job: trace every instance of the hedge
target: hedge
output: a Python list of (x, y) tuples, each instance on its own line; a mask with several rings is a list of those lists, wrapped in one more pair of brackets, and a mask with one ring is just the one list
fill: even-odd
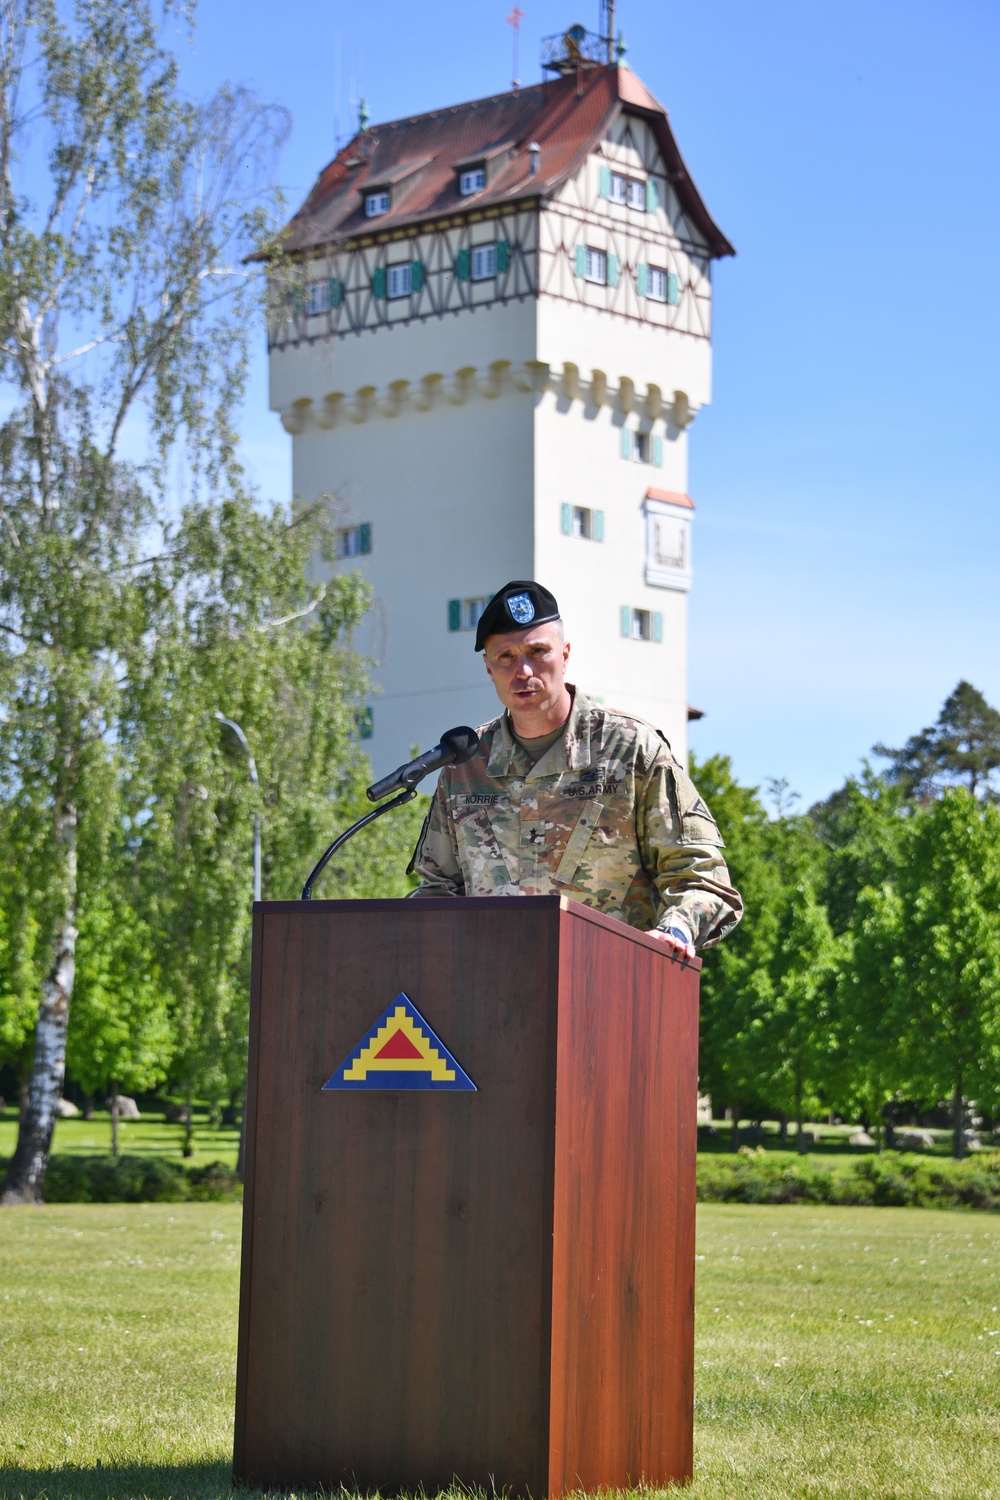
[[(1000, 1152), (978, 1153), (962, 1161), (915, 1156), (892, 1152), (858, 1158), (833, 1170), (809, 1158), (799, 1162), (777, 1161), (761, 1148), (743, 1147), (730, 1158), (712, 1154), (699, 1157), (697, 1168), (697, 1195), (700, 1202), (783, 1203), (960, 1208), (1000, 1210)], [(46, 1203), (175, 1202), (241, 1201), (243, 1188), (232, 1168), (219, 1162), (196, 1168), (159, 1156), (52, 1156), (43, 1189)], [(8, 1164), (0, 1161), (0, 1174)]]
[(745, 1147), (729, 1159), (714, 1155), (699, 1158), (697, 1169), (697, 1194), (699, 1201), (756, 1203), (761, 1204), (802, 1202), (823, 1204), (926, 1207), (1000, 1210), (1000, 1153), (979, 1153), (964, 1160), (932, 1159), (892, 1152), (858, 1158), (834, 1171), (811, 1161), (791, 1164), (770, 1160), (764, 1150)]
[[(50, 1159), (43, 1190), (45, 1203), (177, 1202), (192, 1201), (204, 1202), (239, 1201), (242, 1197), (242, 1185), (232, 1168), (220, 1162), (186, 1168), (179, 1162), (164, 1157), (125, 1155), (115, 1158), (109, 1155), (91, 1156), (55, 1155)], [(0, 1174), (5, 1171), (7, 1162), (0, 1164)]]

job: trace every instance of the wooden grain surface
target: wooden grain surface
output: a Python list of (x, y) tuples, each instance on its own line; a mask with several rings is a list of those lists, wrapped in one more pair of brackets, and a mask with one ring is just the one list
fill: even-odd
[[(453, 1480), (543, 1494), (546, 1470), (557, 903), (545, 899), (513, 902), (353, 902), (259, 909), (256, 1092), (248, 1185), (235, 1469), (237, 1478), (256, 1484), (438, 1489)], [(405, 991), (478, 1086), (477, 1093), (322, 1092), (322, 1084), (400, 989)]]
[[(501, 900), (263, 903), (255, 911), (246, 1185), (234, 1469), (237, 1480), (262, 1485), (429, 1491), (453, 1481), (533, 1495), (689, 1476), (691, 1463), (695, 1097), (698, 964), (681, 966), (657, 942), (572, 903), (544, 897)], [(322, 1086), (400, 989), (406, 992), (476, 1084), (479, 1092), (322, 1092)]]
[(691, 1478), (693, 1418), (693, 1330), (698, 978), (695, 966), (679, 964), (651, 940), (631, 941), (608, 935), (589, 913), (573, 907), (562, 916), (555, 1164), (549, 1494)]

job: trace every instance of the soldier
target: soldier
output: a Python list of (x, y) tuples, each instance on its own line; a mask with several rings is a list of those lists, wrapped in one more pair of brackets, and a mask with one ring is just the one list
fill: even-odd
[(413, 896), (528, 895), (562, 893), (653, 935), (687, 957), (718, 942), (740, 920), (743, 902), (730, 883), (717, 824), (660, 732), (642, 720), (595, 704), (565, 679), (570, 650), (554, 596), (535, 581), (514, 580), (493, 597), (479, 621), (476, 643), (505, 712), (480, 729), (480, 748), (468, 763), (443, 769), (410, 866), (422, 879)]

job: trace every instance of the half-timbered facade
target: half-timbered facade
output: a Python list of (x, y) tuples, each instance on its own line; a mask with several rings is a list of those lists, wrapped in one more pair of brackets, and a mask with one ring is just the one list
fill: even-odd
[(574, 650), (573, 676), (603, 701), (640, 714), (663, 728), (681, 756), (686, 750), (686, 593), (690, 585), (692, 503), (687, 495), (687, 431), (710, 392), (711, 261), (733, 250), (709, 216), (681, 159), (664, 110), (626, 66), (600, 64), (566, 70), (544, 84), (363, 130), (328, 165), (286, 231), (285, 256), (273, 273), (270, 336), (271, 401), (293, 439), (293, 486), (301, 499), (329, 496), (338, 529), (338, 567), (359, 567), (371, 581), (376, 602), (359, 645), (374, 658), (380, 691), (361, 717), (375, 766), (382, 769), (459, 722), (479, 723), (494, 712), (495, 698), (472, 648), (477, 615), (495, 588), (511, 577), (539, 577), (559, 597)]

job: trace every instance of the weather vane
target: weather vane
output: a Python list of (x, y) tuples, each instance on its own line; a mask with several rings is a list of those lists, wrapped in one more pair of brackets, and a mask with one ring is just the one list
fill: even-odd
[(519, 86), (519, 37), (520, 23), (525, 14), (515, 4), (509, 15), (505, 18), (507, 23), (513, 27), (513, 86), (516, 90)]

